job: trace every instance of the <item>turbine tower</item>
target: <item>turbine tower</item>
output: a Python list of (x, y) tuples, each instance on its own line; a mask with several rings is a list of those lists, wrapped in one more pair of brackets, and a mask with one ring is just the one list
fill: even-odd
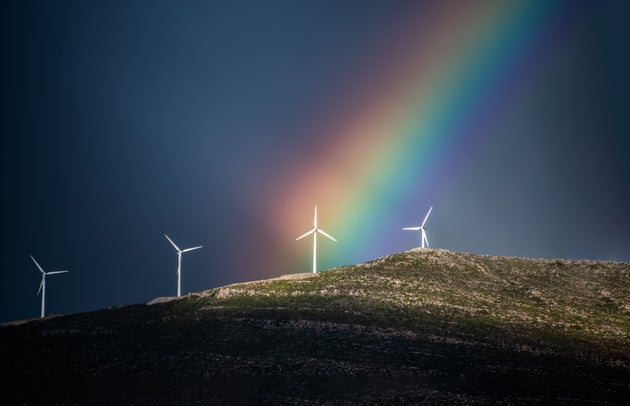
[(177, 274), (178, 278), (177, 297), (181, 297), (181, 259), (182, 253), (192, 251), (203, 247), (199, 246), (182, 250), (165, 234), (164, 234), (166, 238), (173, 246), (177, 251), (178, 255), (178, 263)]
[(70, 271), (65, 270), (59, 271), (45, 272), (32, 255), (29, 255), (42, 274), (42, 278), (37, 294), (38, 296), (41, 290), (42, 294), (41, 311), (40, 317), (42, 318), (45, 317), (45, 304), (46, 282), (46, 276), (48, 275), (66, 273)]
[[(430, 214), (432, 209), (432, 207), (431, 206), (425, 217), (423, 222), (422, 222), (421, 226), (417, 227), (412, 227), (402, 228), (402, 230), (421, 231), (421, 247), (423, 248), (429, 248), (429, 245), (426, 233), (425, 225)], [(426, 243), (426, 247), (425, 246)]]
[(321, 233), (323, 235), (336, 242), (338, 241), (321, 229), (318, 228), (317, 223), (317, 206), (315, 206), (314, 217), (314, 228), (296, 239), (299, 240), (313, 233), (313, 273), (317, 272), (316, 258), (317, 246), (317, 233)]

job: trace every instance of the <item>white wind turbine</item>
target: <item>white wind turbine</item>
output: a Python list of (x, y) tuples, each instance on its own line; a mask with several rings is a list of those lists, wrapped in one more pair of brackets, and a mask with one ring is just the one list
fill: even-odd
[(338, 241), (321, 229), (317, 228), (317, 206), (315, 206), (314, 217), (314, 228), (308, 232), (295, 239), (299, 240), (313, 233), (313, 273), (317, 272), (316, 262), (317, 238), (317, 233), (321, 233), (323, 235), (336, 242)]
[(192, 251), (203, 247), (199, 246), (182, 250), (165, 234), (164, 233), (165, 236), (168, 240), (178, 252), (178, 265), (177, 272), (178, 280), (177, 297), (181, 297), (181, 259), (182, 253)]
[(32, 255), (29, 255), (38, 268), (42, 274), (42, 278), (37, 294), (38, 296), (41, 290), (42, 294), (41, 311), (40, 317), (43, 318), (45, 315), (45, 304), (46, 282), (46, 276), (48, 275), (66, 273), (70, 271), (65, 270), (59, 271), (45, 272)]
[(402, 230), (422, 231), (421, 232), (421, 247), (425, 249), (425, 242), (426, 244), (426, 248), (429, 248), (429, 245), (426, 233), (425, 225), (430, 214), (432, 209), (432, 207), (430, 207), (430, 208), (424, 219), (420, 227), (412, 227), (402, 228)]

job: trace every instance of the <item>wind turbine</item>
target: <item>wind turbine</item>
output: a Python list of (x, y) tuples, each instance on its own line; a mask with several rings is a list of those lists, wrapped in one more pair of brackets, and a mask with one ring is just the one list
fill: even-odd
[(321, 233), (323, 235), (336, 242), (338, 241), (321, 229), (317, 228), (317, 206), (315, 206), (314, 217), (314, 228), (308, 232), (295, 239), (299, 240), (313, 233), (313, 273), (317, 272), (316, 262), (317, 240), (317, 233)]
[(40, 316), (42, 319), (45, 315), (45, 304), (46, 282), (46, 276), (48, 275), (66, 273), (70, 271), (65, 270), (59, 271), (45, 272), (32, 255), (29, 255), (38, 268), (42, 274), (42, 278), (37, 294), (38, 296), (41, 290), (42, 294), (41, 312)]
[(164, 233), (165, 236), (168, 240), (178, 252), (178, 265), (177, 272), (178, 280), (177, 297), (181, 297), (181, 259), (182, 253), (192, 251), (203, 247), (199, 246), (182, 250), (165, 234)]
[(427, 213), (421, 226), (417, 227), (412, 227), (402, 228), (402, 230), (408, 230), (417, 231), (421, 230), (421, 247), (425, 249), (425, 242), (426, 244), (426, 248), (429, 248), (429, 246), (425, 227), (424, 227), (431, 212), (432, 208), (431, 206), (429, 210)]

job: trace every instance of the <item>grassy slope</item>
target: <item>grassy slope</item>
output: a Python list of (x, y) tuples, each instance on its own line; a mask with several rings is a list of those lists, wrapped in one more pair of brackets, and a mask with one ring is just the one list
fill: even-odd
[(535, 260), (471, 255), (439, 250), (413, 250), (359, 265), (338, 268), (303, 279), (278, 279), (229, 286), (191, 295), (181, 300), (152, 306), (141, 305), (51, 319), (0, 329), (0, 354), (9, 373), (15, 401), (50, 399), (88, 403), (128, 402), (167, 403), (341, 403), (524, 404), (541, 403), (625, 404), (630, 394), (630, 264), (583, 261)]

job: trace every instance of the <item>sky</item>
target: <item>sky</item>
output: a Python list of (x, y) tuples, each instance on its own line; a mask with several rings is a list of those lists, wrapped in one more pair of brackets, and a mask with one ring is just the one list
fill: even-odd
[(40, 300), (36, 295), (41, 275), (28, 256), (32, 254), (46, 270), (70, 270), (47, 278), (46, 313), (82, 312), (176, 295), (177, 254), (164, 236), (166, 232), (182, 249), (203, 244), (203, 248), (183, 255), (182, 293), (195, 292), (229, 284), (311, 271), (312, 239), (294, 240), (312, 227), (314, 205), (318, 206), (319, 226), (339, 241), (318, 240), (318, 268), (323, 269), (366, 261), (419, 246), (420, 234), (400, 229), (419, 225), (430, 206), (434, 206), (426, 227), (430, 247), (484, 254), (526, 257), (630, 261), (630, 54), (628, 50), (630, 5), (624, 1), (466, 1), (305, 0), (227, 1), (5, 1), (0, 5), (2, 56), (2, 249), (0, 272), (0, 322), (39, 316)]

